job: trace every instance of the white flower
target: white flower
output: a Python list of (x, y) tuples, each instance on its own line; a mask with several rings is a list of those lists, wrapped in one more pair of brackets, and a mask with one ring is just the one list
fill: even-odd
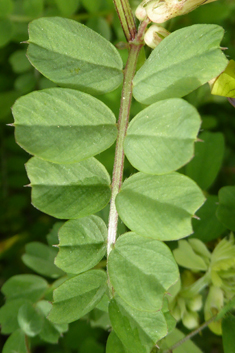
[(136, 17), (141, 21), (147, 17), (154, 23), (162, 23), (174, 17), (186, 14), (191, 11), (192, 11), (201, 5), (203, 5), (217, 0), (144, 0), (138, 7), (136, 11)]

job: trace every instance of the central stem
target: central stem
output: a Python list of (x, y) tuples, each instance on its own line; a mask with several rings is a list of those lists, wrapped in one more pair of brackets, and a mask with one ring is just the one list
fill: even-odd
[(112, 194), (111, 198), (109, 219), (108, 236), (108, 247), (107, 252), (108, 256), (112, 248), (113, 244), (115, 244), (116, 238), (117, 227), (118, 219), (118, 215), (115, 204), (115, 199), (120, 189), (122, 182), (123, 175), (124, 157), (124, 139), (125, 137), (129, 119), (132, 96), (132, 80), (135, 73), (138, 55), (142, 45), (133, 45), (133, 43), (130, 47), (129, 57), (124, 71), (124, 78), (121, 101), (118, 124), (118, 135), (116, 145), (114, 165), (113, 171), (112, 184)]
[(114, 165), (113, 171), (112, 184), (112, 193), (111, 198), (109, 220), (108, 232), (107, 253), (107, 257), (116, 241), (116, 237), (118, 220), (118, 215), (115, 204), (115, 199), (120, 189), (122, 183), (124, 162), (124, 140), (125, 138), (129, 120), (131, 103), (132, 99), (132, 81), (135, 74), (138, 56), (143, 44), (142, 38), (149, 21), (147, 20), (142, 23), (136, 36), (133, 42), (130, 42), (130, 49), (128, 58), (126, 66), (124, 72), (124, 77), (120, 109), (119, 113), (118, 128), (118, 135), (116, 145)]

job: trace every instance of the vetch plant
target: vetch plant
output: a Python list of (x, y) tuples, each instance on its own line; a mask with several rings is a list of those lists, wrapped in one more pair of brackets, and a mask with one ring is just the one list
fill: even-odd
[[(202, 291), (208, 288), (204, 310), (206, 323), (194, 333), (209, 325), (214, 332), (221, 334), (221, 327), (226, 327), (227, 322), (220, 323), (220, 333), (212, 325), (233, 308), (234, 285), (233, 236), (220, 242), (211, 253), (199, 239), (179, 240), (197, 232), (198, 222), (193, 231), (192, 219), (201, 206), (210, 202), (195, 181), (194, 166), (204, 151), (198, 154), (197, 145), (202, 144), (200, 132), (201, 119), (195, 107), (182, 98), (221, 74), (227, 67), (228, 61), (220, 47), (224, 32), (220, 26), (211, 24), (198, 24), (176, 30), (172, 33), (155, 25), (148, 27), (151, 21), (161, 23), (173, 17), (184, 14), (205, 3), (205, 1), (143, 1), (137, 11), (145, 11), (138, 28), (128, 1), (114, 0), (115, 5), (127, 42), (129, 53), (125, 68), (117, 49), (107, 40), (89, 28), (68, 18), (52, 17), (39, 18), (30, 23), (27, 55), (30, 62), (38, 71), (58, 86), (32, 92), (19, 98), (13, 107), (16, 142), (33, 156), (25, 165), (32, 190), (32, 203), (37, 209), (65, 222), (56, 223), (52, 234), (47, 237), (48, 245), (30, 242), (22, 259), (24, 263), (39, 274), (57, 280), (51, 284), (41, 277), (34, 275), (17, 275), (9, 279), (1, 289), (7, 300), (0, 313), (3, 334), (10, 334), (2, 352), (30, 352), (30, 337), (39, 336), (41, 340), (55, 344), (61, 334), (68, 330), (68, 324), (84, 317), (94, 323), (97, 312), (104, 328), (110, 331), (106, 347), (106, 353), (132, 353), (169, 352), (184, 343), (190, 352), (201, 352), (196, 346), (176, 328), (176, 320), (182, 319), (184, 325), (191, 329), (199, 327), (198, 311), (202, 309)], [(222, 234), (225, 229), (235, 230), (228, 204), (234, 206), (234, 186), (229, 189), (221, 189), (217, 221)], [(98, 96), (117, 89), (122, 83), (122, 90), (118, 122), (109, 107), (100, 100)], [(116, 142), (112, 179), (97, 157)], [(145, 42), (154, 49), (142, 66), (138, 61)], [(123, 181), (123, 173), (125, 156), (136, 172)], [(141, 104), (142, 108), (129, 123), (130, 111), (133, 98)], [(204, 141), (209, 141), (223, 147), (223, 137), (205, 134)], [(214, 175), (206, 176), (202, 187), (204, 192), (213, 182), (218, 170), (216, 165)], [(178, 264), (192, 270), (189, 277), (180, 274)], [(126, 225), (123, 234), (117, 236), (118, 218)], [(101, 212), (109, 204), (108, 225), (102, 217)], [(168, 242), (178, 240), (180, 246), (172, 252)], [(222, 254), (228, 242), (230, 247), (225, 262)], [(231, 335), (226, 334), (225, 346), (230, 344)]]

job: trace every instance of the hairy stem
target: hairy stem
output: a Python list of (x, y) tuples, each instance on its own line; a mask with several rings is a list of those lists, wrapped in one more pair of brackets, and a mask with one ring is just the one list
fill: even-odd
[(118, 220), (118, 215), (115, 204), (115, 199), (120, 189), (122, 183), (124, 162), (124, 140), (126, 132), (128, 126), (132, 96), (132, 82), (136, 69), (137, 61), (139, 53), (143, 45), (143, 35), (149, 21), (144, 21), (141, 25), (137, 34), (133, 42), (130, 43), (130, 50), (126, 66), (124, 72), (124, 79), (121, 100), (119, 115), (118, 126), (118, 135), (116, 145), (114, 165), (113, 171), (112, 184), (112, 193), (111, 198), (109, 219), (108, 234), (107, 254), (108, 256), (112, 248), (116, 241), (116, 237)]
[(137, 32), (134, 17), (128, 0), (113, 0), (117, 12), (123, 29), (123, 31), (128, 42), (132, 41), (135, 37)]
[(107, 251), (108, 255), (112, 249), (113, 244), (115, 244), (116, 238), (117, 226), (118, 220), (118, 216), (115, 204), (115, 199), (120, 189), (122, 183), (124, 162), (124, 140), (128, 124), (131, 104), (132, 96), (132, 80), (135, 73), (138, 55), (141, 48), (141, 45), (138, 46), (131, 44), (130, 49), (128, 60), (124, 72), (124, 80), (121, 101), (118, 124), (118, 135), (116, 145), (114, 165), (113, 171), (112, 184), (112, 194), (111, 198), (109, 219), (108, 236), (108, 247)]

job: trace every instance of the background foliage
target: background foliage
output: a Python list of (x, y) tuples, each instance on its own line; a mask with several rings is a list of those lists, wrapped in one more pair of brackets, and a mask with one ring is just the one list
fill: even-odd
[[(125, 41), (124, 36), (111, 0), (72, 0), (68, 1), (58, 0), (5, 0), (0, 2), (0, 89), (1, 151), (1, 199), (2, 211), (0, 217), (0, 233), (1, 285), (11, 277), (18, 274), (38, 274), (44, 276), (50, 284), (63, 275), (63, 271), (59, 269), (52, 263), (57, 250), (51, 247), (56, 237), (56, 230), (61, 224), (55, 223), (55, 219), (38, 211), (31, 206), (30, 190), (22, 187), (28, 184), (24, 166), (29, 156), (16, 144), (12, 127), (5, 125), (13, 122), (10, 109), (17, 98), (31, 91), (55, 86), (56, 85), (44, 77), (30, 65), (25, 55), (27, 45), (21, 42), (28, 41), (28, 23), (35, 18), (50, 16), (60, 16), (75, 19), (96, 31), (115, 44)], [(221, 237), (230, 233), (226, 227), (234, 230), (233, 225), (223, 225), (215, 219), (216, 204), (219, 190), (224, 186), (235, 185), (235, 132), (234, 107), (228, 103), (226, 98), (211, 95), (209, 88), (206, 84), (187, 96), (187, 100), (198, 109), (202, 119), (202, 133), (200, 138), (209, 142), (210, 149), (203, 150), (203, 144), (197, 144), (195, 157), (182, 171), (192, 178), (207, 194), (208, 200), (198, 214), (204, 224), (203, 229), (197, 220), (193, 220), (195, 233), (197, 237), (207, 244), (209, 250), (213, 250)], [(108, 334), (106, 330), (108, 322), (102, 310), (96, 309), (87, 316), (69, 325), (69, 330), (59, 340), (58, 345), (54, 345), (61, 333), (66, 331), (67, 327), (54, 327), (48, 322), (47, 332), (51, 333), (47, 343), (42, 339), (46, 337), (44, 332), (32, 339), (32, 352), (75, 352), (84, 353), (105, 351), (105, 344)], [(235, 6), (233, 1), (223, 0), (200, 8), (185, 16), (175, 18), (167, 23), (167, 29), (171, 31), (197, 23), (215, 23), (225, 28), (226, 34), (222, 43), (222, 47), (228, 47), (225, 54), (230, 58), (235, 58)], [(223, 352), (221, 337), (214, 335), (207, 329), (203, 333), (205, 340), (199, 336), (195, 338), (199, 347), (206, 352)], [(108, 105), (117, 118), (120, 98), (120, 87), (114, 91), (98, 97)], [(112, 170), (114, 146), (97, 156), (111, 174)], [(132, 106), (131, 117), (135, 116), (144, 106), (135, 101)], [(130, 175), (136, 170), (126, 161), (125, 168), (125, 177)], [(32, 309), (26, 300), (22, 317), (32, 314)], [(50, 309), (45, 302), (39, 308), (46, 316)], [(127, 56), (127, 49), (118, 49), (125, 63)], [(98, 214), (107, 222), (108, 208)], [(46, 299), (51, 300), (53, 288), (51, 286), (46, 295)], [(2, 348), (7, 336), (0, 335), (0, 347)], [(233, 318), (227, 318), (223, 325), (229, 327)], [(125, 227), (121, 222), (119, 231), (125, 233)], [(187, 334), (187, 329), (180, 323), (179, 328)], [(41, 280), (41, 291), (45, 290), (45, 281)], [(27, 332), (31, 336), (41, 328), (36, 327), (33, 332)], [(1, 305), (4, 305), (4, 295), (1, 293)], [(20, 334), (16, 331), (17, 339), (21, 340)], [(172, 242), (170, 246), (174, 249), (177, 245)], [(133, 9), (136, 5), (136, 1), (132, 1)], [(223, 188), (220, 192), (220, 197), (223, 197)], [(113, 303), (113, 311), (118, 303)], [(7, 327), (3, 333), (9, 334)], [(146, 49), (147, 56), (151, 49)], [(29, 281), (33, 281), (33, 277), (29, 277)], [(100, 250), (102, 259), (102, 245)], [(21, 325), (25, 325), (22, 318)]]

